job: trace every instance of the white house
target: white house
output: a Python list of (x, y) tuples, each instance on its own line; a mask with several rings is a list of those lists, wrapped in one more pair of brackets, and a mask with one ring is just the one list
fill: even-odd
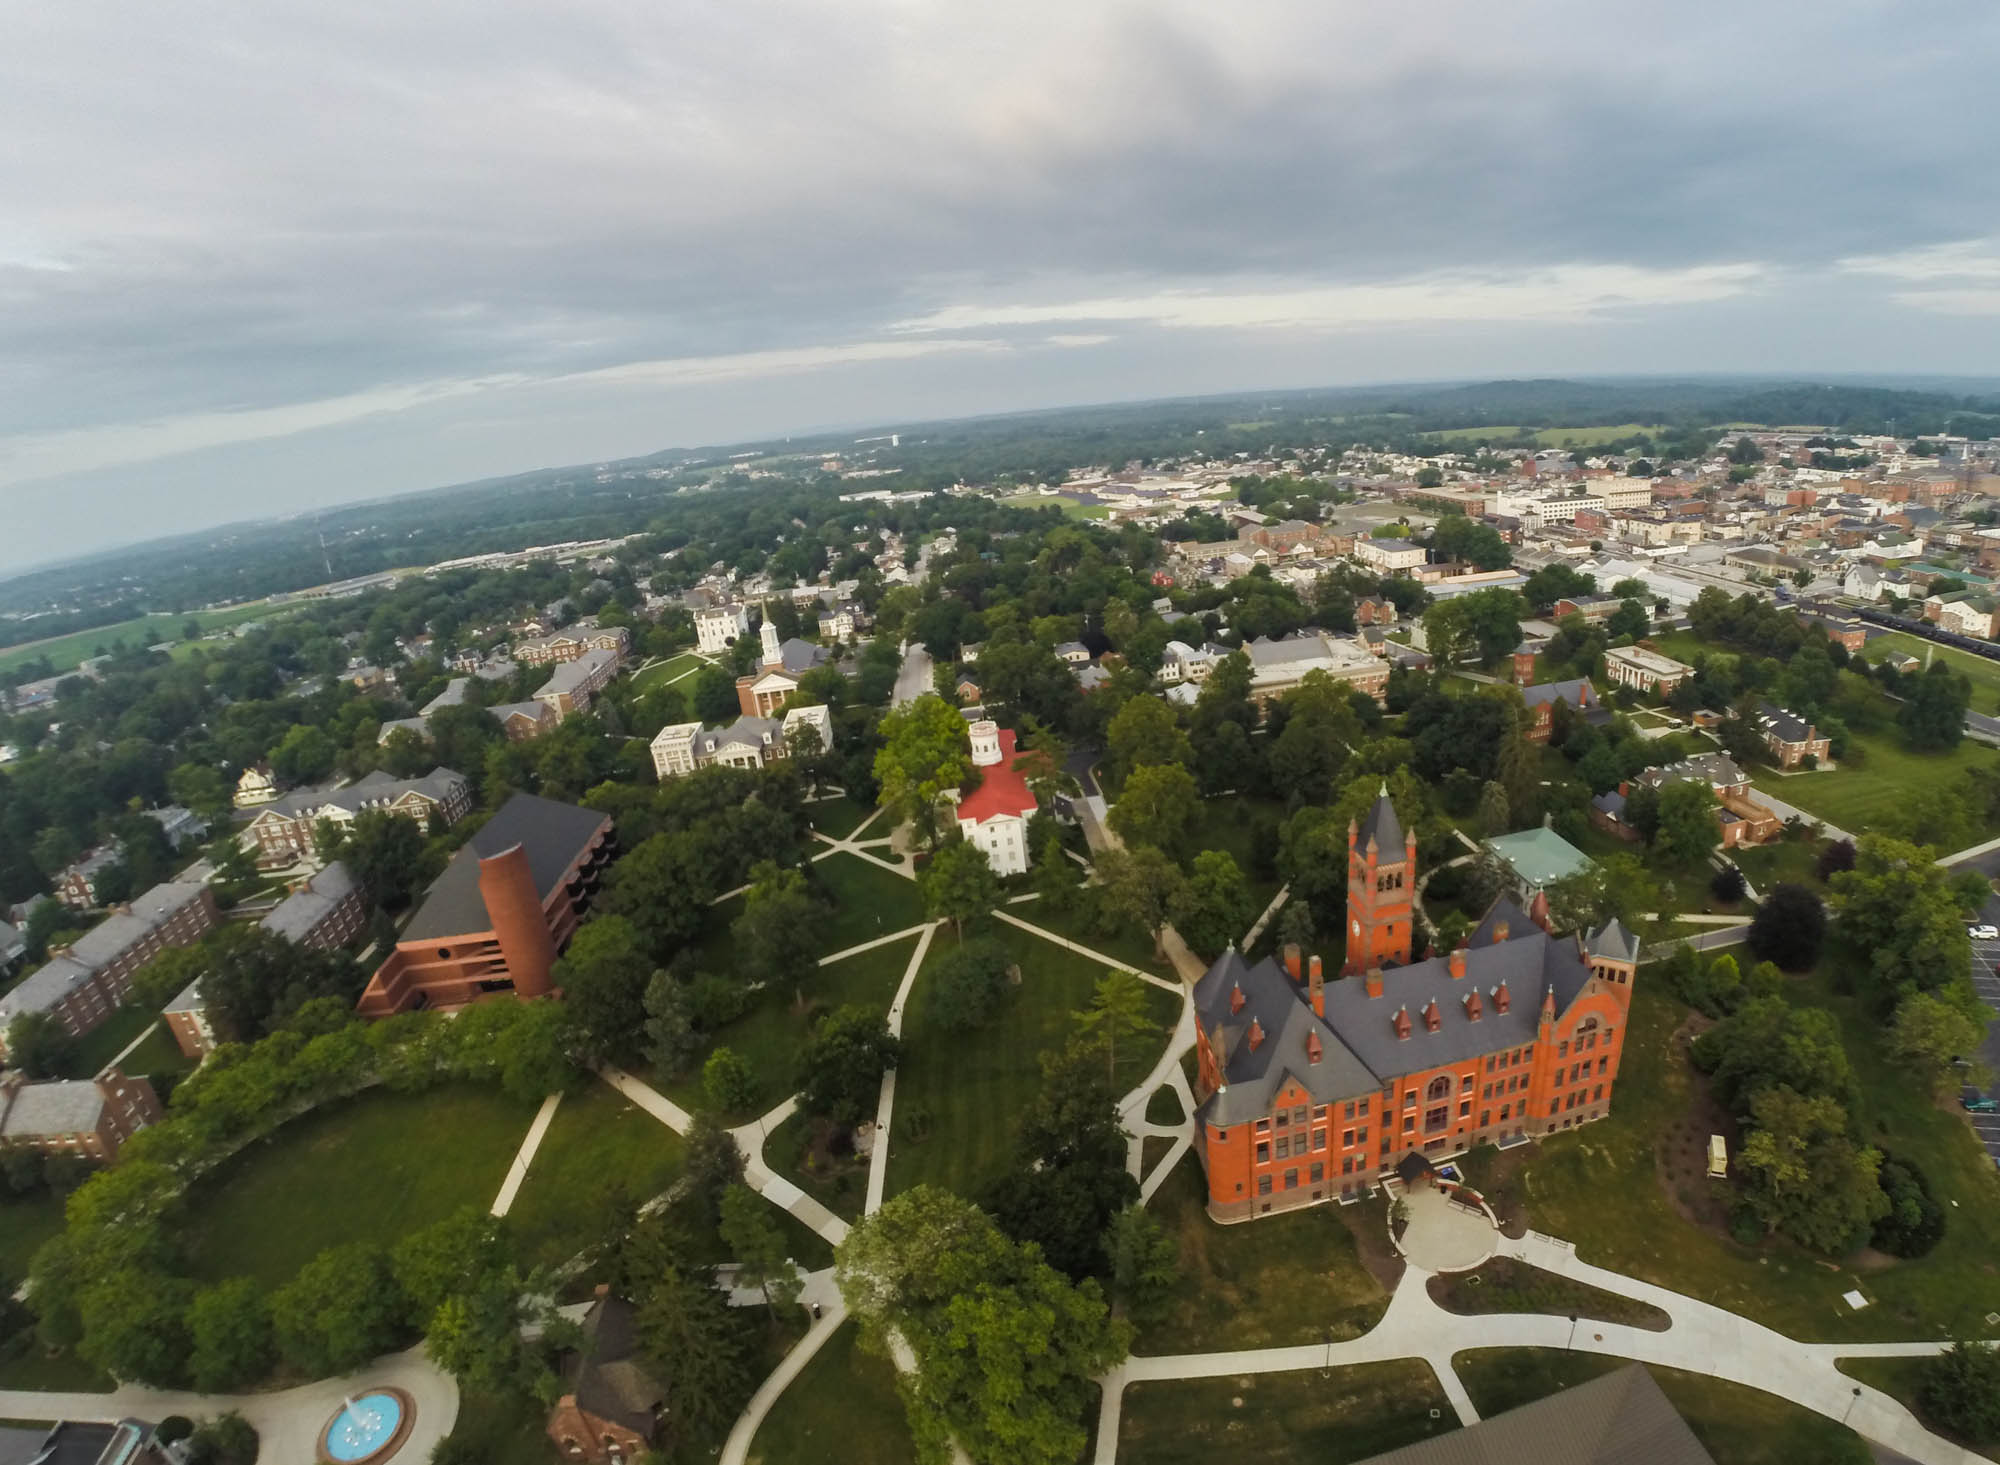
[(748, 633), (748, 609), (740, 603), (706, 608), (696, 611), (693, 617), (697, 639), (697, 647), (703, 653), (713, 655), (722, 653), (740, 636)]
[(1387, 573), (1407, 573), (1421, 568), (1427, 562), (1427, 553), (1423, 547), (1403, 538), (1380, 538), (1371, 537), (1357, 540), (1353, 554), (1355, 558), (1363, 563)]

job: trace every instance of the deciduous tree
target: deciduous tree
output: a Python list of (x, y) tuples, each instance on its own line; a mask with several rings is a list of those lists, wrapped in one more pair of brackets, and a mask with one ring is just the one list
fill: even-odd
[(1151, 846), (1173, 857), (1185, 846), (1201, 802), (1193, 774), (1177, 763), (1138, 766), (1126, 779), (1118, 801), (1112, 807), (1108, 816), (1113, 829), (1128, 845)]
[(1002, 888), (983, 849), (961, 837), (946, 840), (933, 855), (919, 879), (927, 913), (934, 919), (950, 920), (962, 945), (964, 922), (984, 917), (999, 903)]
[(799, 1059), (798, 1078), (801, 1108), (847, 1129), (874, 1110), (884, 1071), (895, 1067), (901, 1058), (901, 1043), (889, 1033), (885, 1017), (869, 1008), (852, 1004), (837, 1008), (820, 1020)]

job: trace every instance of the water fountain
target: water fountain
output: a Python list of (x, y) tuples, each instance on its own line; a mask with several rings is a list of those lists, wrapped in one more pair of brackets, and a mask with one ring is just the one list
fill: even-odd
[(364, 1465), (389, 1459), (407, 1436), (414, 1416), (414, 1404), (402, 1390), (384, 1387), (345, 1397), (342, 1408), (328, 1422), (319, 1438), (319, 1459), (332, 1465)]

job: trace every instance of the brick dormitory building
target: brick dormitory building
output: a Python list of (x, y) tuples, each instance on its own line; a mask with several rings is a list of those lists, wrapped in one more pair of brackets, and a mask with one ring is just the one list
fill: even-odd
[(1253, 964), (1231, 948), (1196, 984), (1198, 1150), (1208, 1177), (1210, 1215), (1229, 1222), (1363, 1193), (1412, 1153), (1434, 1160), (1486, 1143), (1513, 1144), (1588, 1122), (1609, 1112), (1640, 943), (1615, 920), (1588, 934), (1559, 936), (1548, 929), (1545, 900), (1526, 912), (1503, 896), (1459, 950), (1411, 960), (1417, 853), (1385, 793), (1349, 834), (1348, 957), (1344, 974), (1327, 981), (1318, 957), (1303, 960), (1296, 946)]
[(459, 850), (408, 923), (392, 952), (374, 974), (357, 1005), (361, 1016), (374, 1018), (424, 1008), (455, 1009), (494, 994), (543, 995), (551, 990), (550, 969), (579, 924), (612, 855), (612, 822), (606, 814), (526, 794), (516, 794)]

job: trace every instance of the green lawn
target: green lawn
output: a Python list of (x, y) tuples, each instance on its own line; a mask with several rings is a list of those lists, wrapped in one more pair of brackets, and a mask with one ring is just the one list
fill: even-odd
[(1050, 933), (1058, 938), (1100, 953), (1132, 966), (1172, 980), (1176, 977), (1171, 963), (1155, 955), (1151, 937), (1134, 928), (1126, 928), (1108, 936), (1099, 933), (1084, 917), (1080, 909), (1060, 914), (1039, 900), (1005, 908), (1008, 914)]
[(1099, 520), (1109, 518), (1110, 506), (1099, 504), (1085, 505), (1068, 498), (1058, 496), (1046, 497), (1036, 494), (1023, 494), (1000, 500), (1004, 506), (1028, 508), (1059, 508), (1068, 517), (1076, 519)]
[(1179, 1125), (1187, 1119), (1179, 1093), (1170, 1086), (1163, 1084), (1150, 1095), (1144, 1117), (1147, 1121), (1161, 1125)]
[(1431, 1297), (1447, 1310), (1466, 1315), (1501, 1313), (1536, 1313), (1581, 1317), (1664, 1332), (1672, 1321), (1664, 1311), (1650, 1304), (1591, 1286), (1505, 1257), (1496, 1257), (1473, 1271), (1433, 1276), (1427, 1284)]
[(183, 1054), (166, 1023), (160, 1022), (122, 1063), (121, 1067), (129, 1074), (154, 1077), (172, 1076), (179, 1077), (193, 1071), (197, 1062)]
[(636, 693), (645, 692), (659, 685), (671, 682), (693, 673), (706, 664), (705, 659), (690, 651), (681, 653), (649, 667), (635, 674), (632, 681), (632, 690)]
[(245, 1274), (268, 1286), (280, 1285), (323, 1248), (356, 1240), (388, 1244), (465, 1206), (490, 1207), (536, 1108), (507, 1098), (491, 1088), (461, 1085), (407, 1095), (375, 1090), (299, 1118), (222, 1166), (192, 1189), (187, 1208), (186, 1238), (193, 1274), (207, 1280)]
[(0, 1362), (0, 1389), (110, 1393), (117, 1387), (116, 1381), (71, 1351), (50, 1355), (32, 1343), (23, 1354)]
[[(1086, 1006), (1104, 967), (1055, 943), (997, 922), (991, 934), (1021, 966), (1024, 982), (1007, 994), (999, 1012), (982, 1029), (966, 1034), (948, 1033), (932, 1023), (928, 986), (920, 974), (902, 1028), (907, 1054), (898, 1076), (888, 1189), (892, 1194), (926, 1182), (973, 1197), (1008, 1170), (1012, 1154), (1012, 1118), (1032, 1097), (1038, 1085), (1040, 1055), (1059, 1050), (1075, 1030), (1071, 1013)], [(1180, 1010), (1172, 994), (1148, 985), (1147, 993), (1162, 1039), (1120, 1054), (1118, 1084), (1121, 1089), (1142, 1078), (1158, 1059), (1165, 1034)], [(948, 932), (934, 939), (927, 965), (935, 963), (953, 942)]]
[(116, 1010), (102, 1023), (79, 1039), (73, 1058), (65, 1068), (65, 1076), (80, 1078), (93, 1077), (121, 1051), (160, 1019), (159, 1013), (137, 1005), (127, 1005)]
[[(1961, 1120), (1929, 1103), (1881, 1053), (1881, 1028), (1855, 999), (1835, 996), (1824, 973), (1791, 984), (1792, 999), (1827, 1006), (1838, 1018), (1859, 1085), (1856, 1120), (1867, 1140), (1915, 1161), (1925, 1172), (1950, 1217), (1945, 1237), (1931, 1255), (1862, 1274), (1818, 1259), (1779, 1241), (1749, 1248), (1684, 1220), (1670, 1199), (1655, 1159), (1655, 1147), (1689, 1109), (1694, 1079), (1683, 1049), (1672, 1037), (1686, 1010), (1643, 968), (1634, 987), (1632, 1012), (1612, 1112), (1604, 1121), (1539, 1141), (1505, 1190), (1523, 1203), (1530, 1225), (1574, 1242), (1582, 1259), (1700, 1298), (1807, 1340), (1875, 1340), (1985, 1334), (1984, 1313), (2000, 1310), (2000, 1278), (1990, 1260), (2000, 1253), (2000, 1178)], [(1856, 1313), (1840, 1300), (1849, 1288), (1859, 1288), (1875, 1304)]]
[(109, 649), (120, 639), (130, 648), (179, 640), (188, 619), (199, 620), (205, 632), (255, 619), (270, 619), (289, 612), (290, 607), (274, 609), (263, 602), (214, 611), (196, 611), (173, 615), (163, 614), (129, 620), (45, 640), (39, 644), (15, 646), (0, 650), (0, 672), (46, 654), (58, 674), (72, 670), (81, 662)]
[(867, 1461), (869, 1465), (914, 1465), (917, 1458), (890, 1362), (861, 1348), (857, 1326), (850, 1321), (829, 1338), (766, 1416), (750, 1446), (749, 1465), (818, 1465), (831, 1460)]
[(1895, 733), (1866, 734), (1855, 731), (1850, 737), (1848, 752), (1835, 771), (1782, 776), (1760, 769), (1753, 777), (1754, 785), (1857, 836), (1883, 826), (1894, 827), (1910, 794), (1952, 785), (1972, 766), (1992, 766), (2000, 752), (1968, 741), (1947, 755), (1906, 752)]
[[(833, 838), (845, 838), (881, 812), (879, 806), (869, 806), (844, 795), (807, 804), (807, 812), (814, 829)], [(891, 828), (886, 820), (870, 832), (886, 838)]]
[[(1920, 1383), (1929, 1360), (1909, 1356), (1905, 1358), (1851, 1358), (1839, 1360), (1837, 1366), (1844, 1373), (1891, 1396), (1909, 1408), (1927, 1427), (1970, 1448), (1976, 1448), (1931, 1420), (1919, 1404)], [(2000, 1448), (1990, 1446), (1974, 1452), (1988, 1459), (2000, 1459)]]
[[(1862, 1437), (1841, 1424), (1777, 1396), (1707, 1376), (1648, 1365), (1649, 1372), (1719, 1465), (1789, 1465), (1810, 1460), (1815, 1465), (1869, 1465), (1873, 1457)], [(1620, 1369), (1626, 1360), (1547, 1349), (1472, 1350), (1453, 1356), (1453, 1367), (1482, 1417), (1488, 1417)]]
[(1367, 1224), (1382, 1225), (1380, 1203), (1351, 1207), (1317, 1206), (1226, 1226), (1211, 1221), (1204, 1207), (1206, 1184), (1199, 1160), (1191, 1153), (1183, 1158), (1152, 1199), (1149, 1207), (1178, 1243), (1181, 1275), (1170, 1308), (1159, 1323), (1140, 1331), (1133, 1351), (1148, 1354), (1284, 1346), (1360, 1336), (1381, 1319), (1390, 1295), (1363, 1262), (1345, 1211)]
[(564, 1096), (506, 1220), (527, 1265), (553, 1265), (568, 1259), (600, 1233), (604, 1205), (613, 1202), (636, 1206), (665, 1190), (680, 1171), (681, 1141), (676, 1134), (609, 1086), (593, 1079), (581, 1091)]
[(1890, 632), (1870, 637), (1866, 645), (1866, 658), (1872, 664), (1879, 664), (1890, 651), (1901, 651), (1926, 661), (1934, 654), (1966, 676), (1972, 683), (1972, 709), (1987, 714), (2000, 713), (2000, 663), (1901, 632)]
[(0, 1282), (10, 1292), (26, 1278), (29, 1262), (41, 1245), (62, 1230), (64, 1222), (64, 1199), (42, 1188), (28, 1196), (0, 1198)]
[(1812, 841), (1787, 839), (1763, 846), (1744, 846), (1723, 853), (1740, 867), (1752, 886), (1762, 895), (1779, 883), (1798, 883), (1820, 891), (1816, 868), (1821, 847)]
[[(703, 1051), (702, 1060), (717, 1047), (726, 1046), (746, 1059), (758, 1084), (750, 1107), (731, 1118), (734, 1123), (766, 1110), (793, 1092), (795, 1066), (813, 1019), (828, 1009), (852, 1003), (886, 1014), (910, 960), (917, 937), (913, 935), (815, 969), (796, 980), (773, 981), (746, 1015), (720, 1029)], [(671, 1098), (687, 1107), (704, 1105), (698, 1062), (688, 1077), (660, 1087)]]
[(1316, 1370), (1138, 1383), (1125, 1389), (1117, 1453), (1120, 1465), (1210, 1465), (1221, 1459), (1240, 1465), (1343, 1465), (1458, 1429), (1457, 1418), (1429, 1366), (1417, 1359)]
[(916, 882), (844, 851), (814, 862), (815, 873), (835, 898), (835, 908), (821, 924), (818, 933), (823, 944), (822, 954), (830, 954), (921, 923), (927, 919), (921, 893)]

